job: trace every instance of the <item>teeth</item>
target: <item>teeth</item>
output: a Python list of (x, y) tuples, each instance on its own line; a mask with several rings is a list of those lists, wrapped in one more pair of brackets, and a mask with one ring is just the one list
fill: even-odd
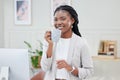
[(64, 27), (58, 27), (58, 29), (62, 29)]

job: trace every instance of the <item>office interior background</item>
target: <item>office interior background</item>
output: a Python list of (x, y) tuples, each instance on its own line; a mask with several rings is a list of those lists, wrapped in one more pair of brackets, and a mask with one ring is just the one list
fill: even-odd
[[(79, 25), (79, 29), (82, 35), (82, 36), (86, 38), (90, 47), (90, 54), (93, 56), (98, 56), (98, 51), (99, 45), (101, 40), (116, 40), (117, 42), (117, 56), (119, 59), (120, 55), (120, 4), (120, 0), (71, 0), (71, 5), (74, 7), (78, 14), (80, 22)], [(26, 41), (30, 42), (33, 46), (35, 49), (37, 46), (37, 40), (39, 40), (43, 41), (45, 31), (53, 28), (51, 21), (51, 0), (31, 0), (31, 24), (29, 25), (16, 25), (14, 19), (14, 0), (0, 0), (0, 47), (3, 48), (27, 48), (24, 43), (24, 41)], [(118, 74), (120, 74), (120, 60), (99, 60), (95, 59), (94, 62), (95, 67), (95, 71), (94, 78), (91, 79), (94, 80), (108, 80), (106, 79), (113, 80), (119, 80), (120, 78)]]

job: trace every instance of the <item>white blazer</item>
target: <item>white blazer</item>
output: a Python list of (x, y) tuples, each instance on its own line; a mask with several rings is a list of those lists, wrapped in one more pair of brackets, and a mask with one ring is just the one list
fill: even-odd
[[(79, 74), (78, 72), (78, 77), (75, 76), (69, 72), (69, 76), (67, 80), (80, 80), (85, 79), (93, 74), (93, 62), (91, 57), (89, 53), (89, 49), (86, 40), (81, 37), (80, 37), (73, 33), (70, 41), (70, 45), (68, 55), (67, 62), (69, 65), (77, 67), (79, 71), (78, 70)], [(48, 47), (48, 43), (47, 42), (43, 44), (43, 55), (41, 61), (41, 66), (42, 68), (46, 73), (44, 80), (55, 80), (56, 64), (55, 57), (54, 59), (55, 54), (54, 52), (56, 44), (54, 44), (53, 49), (53, 56), (51, 58), (47, 58), (46, 53)]]

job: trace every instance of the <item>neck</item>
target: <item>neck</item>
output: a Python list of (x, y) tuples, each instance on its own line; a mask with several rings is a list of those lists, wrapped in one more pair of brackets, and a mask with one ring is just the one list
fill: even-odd
[(70, 30), (66, 32), (61, 35), (62, 38), (71, 38), (72, 36), (72, 30)]

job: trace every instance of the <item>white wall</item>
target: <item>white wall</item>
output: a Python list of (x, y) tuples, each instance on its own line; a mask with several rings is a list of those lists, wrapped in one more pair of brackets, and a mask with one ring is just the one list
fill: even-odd
[(74, 0), (73, 2), (73, 6), (76, 8), (79, 13), (80, 25), (80, 30), (82, 34), (86, 37), (90, 45), (91, 49), (91, 54), (94, 55), (98, 55), (96, 54), (99, 46), (99, 41), (102, 40), (117, 40), (118, 42), (117, 47), (118, 45), (118, 56), (120, 56), (120, 36), (119, 38), (120, 32), (120, 17), (119, 13), (120, 15), (120, 9), (119, 11), (120, 5), (119, 6), (120, 2), (119, 0), (81, 0), (77, 1), (79, 0)]
[(4, 35), (4, 33), (3, 29), (4, 31), (3, 26), (3, 9), (2, 0), (0, 0), (0, 47), (1, 49), (4, 45), (3, 41), (4, 43), (3, 39), (4, 40), (3, 38), (5, 37), (3, 37)]
[[(84, 37), (86, 37), (91, 48), (91, 54), (95, 56), (96, 54), (97, 56), (97, 52), (99, 45), (99, 41), (108, 39), (117, 40), (118, 42), (118, 52), (120, 52), (120, 37), (119, 39), (120, 31), (120, 22), (119, 24), (120, 18), (120, 9), (119, 11), (120, 5), (120, 1), (118, 0), (72, 0), (72, 6), (75, 8), (79, 15), (80, 22), (79, 26), (80, 31)], [(37, 43), (36, 40), (43, 40), (44, 31), (53, 27), (51, 27), (50, 15), (51, 17), (50, 10), (50, 0), (32, 0), (32, 24), (29, 26), (18, 26), (14, 24), (14, 0), (4, 0), (4, 16), (5, 38), (5, 47), (14, 48), (25, 48), (25, 46), (23, 42), (25, 40), (32, 43), (33, 46), (35, 47)], [(120, 56), (120, 53), (118, 53), (118, 56)]]
[(24, 48), (25, 46), (23, 42), (25, 40), (31, 43), (33, 43), (34, 46), (36, 44), (34, 44), (38, 39), (42, 38), (43, 34), (43, 33), (47, 27), (48, 28), (51, 27), (50, 18), (50, 0), (45, 1), (47, 0), (40, 1), (42, 0), (31, 0), (32, 2), (32, 24), (29, 26), (23, 26), (15, 25), (14, 20), (14, 0), (4, 0), (4, 19), (5, 35), (5, 47), (10, 48), (8, 47), (13, 48)]

